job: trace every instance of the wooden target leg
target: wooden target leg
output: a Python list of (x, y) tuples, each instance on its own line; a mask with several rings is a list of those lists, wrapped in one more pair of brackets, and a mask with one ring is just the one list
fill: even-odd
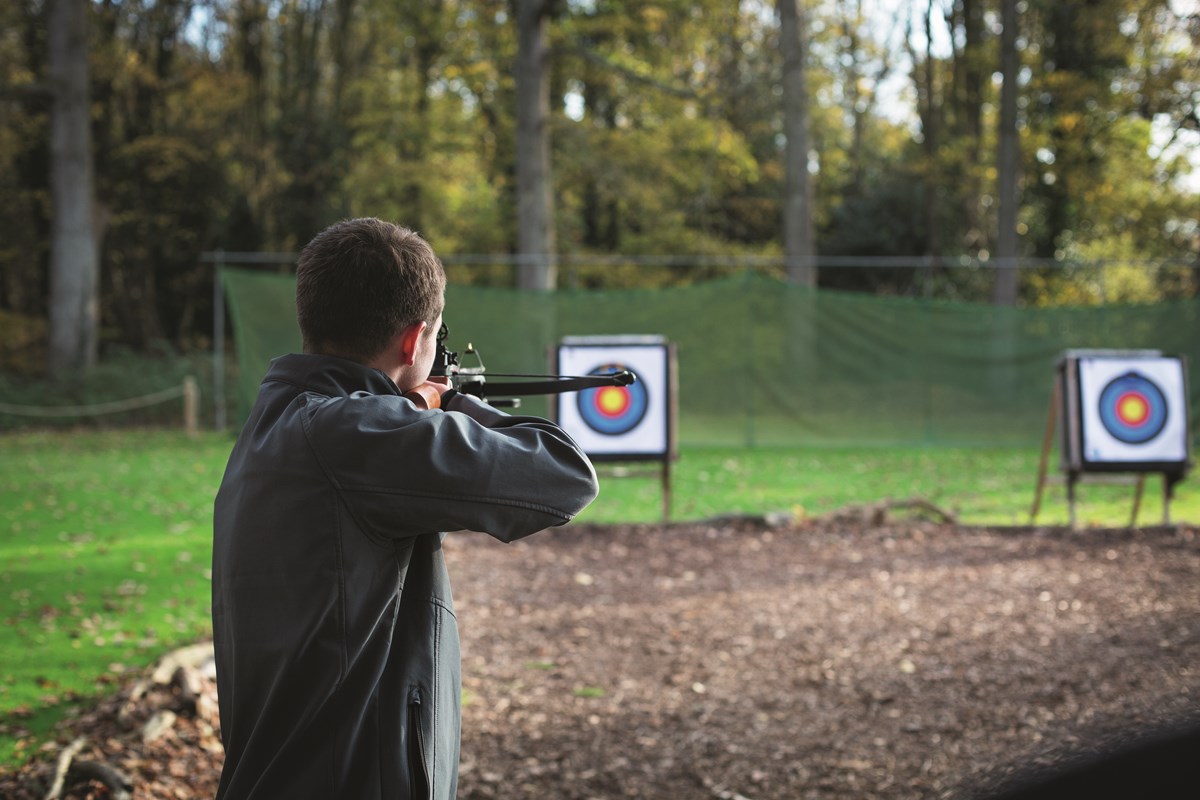
[(1129, 528), (1137, 528), (1137, 519), (1143, 494), (1145, 482), (1145, 473), (1139, 475), (1136, 485), (1131, 518)]
[(1069, 516), (1069, 523), (1071, 531), (1078, 530), (1078, 525), (1076, 511), (1076, 482), (1078, 477), (1076, 473), (1072, 473), (1068, 476), (1067, 485), (1067, 493)]
[(1172, 498), (1174, 482), (1171, 475), (1164, 473), (1163, 478), (1163, 526), (1170, 526), (1170, 503)]
[(671, 496), (671, 483), (670, 460), (669, 456), (663, 459), (661, 479), (662, 481), (662, 513), (664, 522), (669, 522), (670, 518)]
[(1058, 381), (1054, 381), (1044, 433), (1042, 448), (1039, 461), (1034, 500), (1031, 508), (1029, 524), (1034, 526), (1041, 505), (1047, 471), (1049, 455), (1052, 445), (1060, 394)]

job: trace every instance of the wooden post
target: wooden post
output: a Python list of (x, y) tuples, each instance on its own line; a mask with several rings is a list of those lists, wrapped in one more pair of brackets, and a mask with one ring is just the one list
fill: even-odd
[(677, 344), (671, 341), (667, 348), (667, 363), (669, 399), (667, 425), (667, 444), (666, 451), (663, 455), (662, 474), (663, 506), (663, 522), (669, 521), (672, 502), (671, 482), (672, 480), (671, 465), (673, 461), (679, 458), (678, 445), (678, 403), (679, 391), (677, 361)]
[(1034, 501), (1030, 513), (1030, 525), (1034, 524), (1040, 508), (1048, 465), (1048, 460), (1056, 424), (1058, 406), (1060, 399), (1060, 391), (1059, 380), (1054, 380), (1047, 418), (1038, 470)]
[(1139, 512), (1145, 484), (1145, 473), (1139, 475), (1136, 484), (1134, 501), (1130, 524), (1130, 528), (1137, 528), (1137, 519)]
[(225, 266), (224, 259), (224, 252), (219, 250), (216, 254), (216, 259), (213, 269), (213, 377), (214, 407), (214, 428), (218, 431), (224, 431), (226, 424), (225, 375), (225, 299), (222, 278), (222, 272)]
[(671, 478), (670, 457), (668, 453), (662, 462), (661, 480), (662, 484), (662, 514), (664, 523), (670, 521), (671, 495)]
[(1069, 526), (1072, 531), (1078, 530), (1078, 524), (1076, 512), (1076, 484), (1079, 478), (1079, 473), (1073, 472), (1069, 473), (1067, 481), (1067, 490), (1069, 517)]
[(183, 383), (183, 405), (184, 427), (186, 434), (190, 437), (195, 437), (198, 432), (197, 414), (199, 402), (199, 395), (198, 384), (193, 376), (186, 376)]
[(1174, 482), (1170, 474), (1164, 473), (1163, 476), (1163, 526), (1170, 526), (1170, 503), (1172, 498)]

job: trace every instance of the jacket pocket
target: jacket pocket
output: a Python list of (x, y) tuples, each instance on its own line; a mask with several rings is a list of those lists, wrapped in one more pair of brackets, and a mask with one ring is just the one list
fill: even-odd
[(411, 796), (414, 800), (429, 800), (431, 796), (431, 788), (426, 757), (427, 751), (424, 726), (424, 716), (420, 688), (414, 688), (410, 690), (408, 704), (408, 746), (409, 776)]

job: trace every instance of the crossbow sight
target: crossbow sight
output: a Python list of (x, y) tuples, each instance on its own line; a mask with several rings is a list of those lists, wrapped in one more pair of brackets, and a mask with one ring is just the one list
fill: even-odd
[[(629, 386), (636, 380), (634, 374), (628, 370), (602, 375), (572, 376), (494, 373), (485, 377), (485, 368), (479, 352), (469, 342), (463, 355), (474, 359), (471, 366), (461, 365), (458, 352), (449, 350), (445, 345), (449, 329), (444, 322), (437, 334), (437, 347), (431, 377), (449, 376), (455, 388), (460, 392), (478, 397), (494, 404), (520, 406), (518, 396), (554, 394), (611, 386)], [(487, 377), (499, 377), (509, 379), (522, 379), (517, 381), (489, 382)], [(502, 401), (488, 400), (488, 396), (510, 398)]]

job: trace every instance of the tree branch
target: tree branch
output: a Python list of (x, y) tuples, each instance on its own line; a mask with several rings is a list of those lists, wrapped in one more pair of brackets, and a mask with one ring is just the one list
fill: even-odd
[(54, 92), (52, 83), (44, 82), (31, 82), (16, 84), (0, 84), (0, 98), (21, 98), (25, 97), (40, 98), (50, 98)]
[(693, 89), (677, 85), (668, 84), (649, 76), (640, 73), (630, 68), (615, 63), (580, 42), (576, 41), (567, 49), (580, 56), (586, 60), (618, 74), (634, 82), (649, 86), (667, 94), (686, 99), (701, 100), (700, 95)]

